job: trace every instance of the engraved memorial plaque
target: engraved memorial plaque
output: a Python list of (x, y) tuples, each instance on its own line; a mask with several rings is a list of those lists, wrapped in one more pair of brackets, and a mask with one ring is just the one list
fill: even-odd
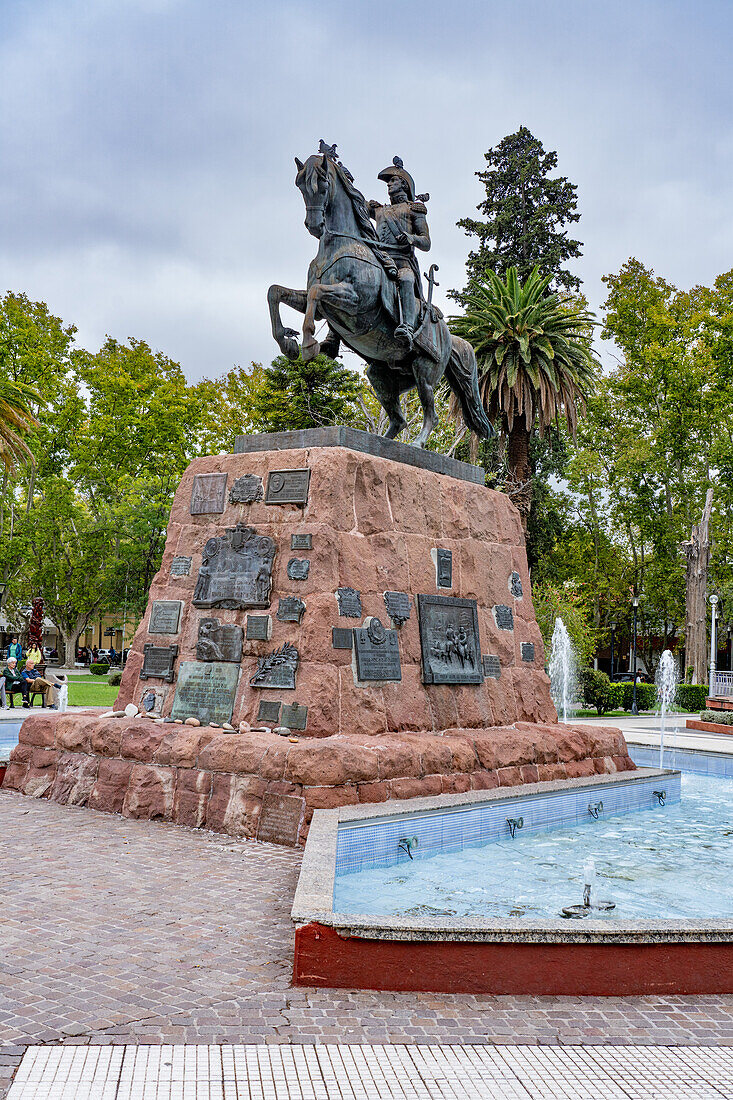
[(398, 681), (402, 679), (397, 630), (387, 630), (378, 618), (374, 617), (369, 622), (367, 626), (362, 628), (355, 628), (353, 632), (356, 661), (357, 678), (361, 681)]
[(294, 580), (304, 580), (308, 578), (310, 563), (310, 559), (303, 559), (291, 558), (287, 564), (287, 574), (289, 579)]
[(271, 619), (269, 615), (261, 616), (248, 615), (246, 622), (246, 640), (268, 640), (271, 635)]
[(307, 719), (308, 707), (295, 702), (283, 706), (281, 718), (281, 724), (290, 729), (304, 731), (307, 726)]
[(339, 615), (343, 617), (361, 618), (362, 614), (362, 609), (360, 592), (350, 587), (338, 587), (336, 594), (339, 610)]
[(443, 596), (417, 595), (424, 683), (451, 684), (478, 684), (483, 682), (483, 668), (481, 663), (477, 605), (475, 600)]
[(517, 571), (513, 571), (510, 578), (510, 590), (513, 597), (520, 600), (523, 596), (523, 589), (520, 575)]
[(296, 533), (291, 535), (291, 550), (312, 550), (312, 533)]
[(177, 556), (172, 559), (170, 570), (170, 576), (187, 576), (190, 574), (192, 563), (192, 558), (185, 556)]
[(215, 513), (220, 513), (224, 511), (226, 498), (227, 473), (212, 473), (208, 474), (199, 474), (194, 476), (190, 510), (191, 515)]
[(437, 548), (437, 587), (449, 588), (452, 587), (452, 551), (444, 548)]
[(279, 621), (300, 623), (307, 606), (304, 601), (298, 597), (288, 596), (279, 599), (276, 617)]
[(189, 717), (196, 717), (203, 726), (213, 722), (218, 725), (231, 720), (239, 676), (239, 667), (232, 663), (188, 661), (181, 662), (172, 711), (172, 717), (184, 720)]
[(144, 656), (143, 667), (140, 673), (140, 679), (157, 678), (162, 679), (169, 683), (173, 683), (175, 678), (174, 665), (179, 649), (178, 645), (164, 646), (157, 646), (147, 642), (143, 648)]
[(265, 504), (290, 504), (305, 505), (308, 499), (310, 472), (310, 468), (302, 468), (269, 472), (265, 500)]
[(514, 630), (513, 611), (508, 605), (495, 605), (494, 610), (495, 620), (498, 628), (504, 630)]
[(351, 650), (353, 647), (353, 629), (349, 628), (344, 628), (334, 627), (332, 630), (332, 647), (336, 649), (342, 649)]
[(487, 654), (482, 657), (483, 663), (483, 669), (485, 677), (500, 680), (501, 673), (500, 658), (496, 655)]
[(209, 538), (202, 552), (202, 562), (193, 596), (193, 605), (203, 609), (221, 608), (234, 609), (266, 608), (270, 605), (271, 577), (276, 546), (274, 540), (268, 536), (258, 535), (254, 529), (238, 523), (235, 528), (227, 529), (223, 536)]
[(148, 632), (152, 634), (178, 634), (181, 614), (183, 605), (182, 601), (176, 601), (154, 600), (152, 604)]
[(230, 503), (249, 503), (263, 500), (263, 482), (261, 477), (251, 474), (247, 474), (236, 479), (230, 491), (229, 498)]
[(280, 700), (273, 701), (267, 700), (263, 700), (259, 702), (258, 717), (258, 721), (265, 722), (279, 723), (280, 709), (282, 704)]
[(251, 686), (258, 688), (273, 688), (294, 689), (299, 657), (298, 650), (286, 642), (282, 647), (265, 656), (258, 658), (257, 670), (250, 680)]
[(301, 797), (266, 792), (263, 797), (257, 836), (259, 841), (295, 847), (298, 842), (299, 833), (305, 810), (305, 800)]
[(388, 614), (391, 619), (394, 626), (399, 628), (410, 618), (411, 610), (410, 598), (406, 592), (384, 592), (385, 606)]
[(535, 659), (535, 647), (533, 643), (522, 643), (521, 648), (521, 653), (522, 661), (526, 663), (534, 663)]
[(199, 622), (196, 656), (198, 661), (207, 662), (214, 661), (240, 663), (242, 655), (242, 628), (234, 624), (221, 624), (218, 618), (201, 618)]

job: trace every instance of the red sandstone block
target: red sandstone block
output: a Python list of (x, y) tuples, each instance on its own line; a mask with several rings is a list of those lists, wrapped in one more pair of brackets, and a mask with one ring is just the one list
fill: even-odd
[(97, 779), (90, 793), (88, 803), (89, 807), (97, 810), (121, 814), (133, 766), (132, 762), (115, 759), (100, 759)]
[(476, 790), (494, 789), (499, 786), (499, 779), (496, 771), (489, 771), (481, 769), (471, 773), (470, 777), (471, 789)]
[(566, 765), (566, 773), (568, 778), (572, 778), (590, 776), (596, 774), (592, 758), (582, 760), (571, 760)]
[(139, 719), (133, 719), (128, 721), (122, 733), (121, 740), (121, 754), (123, 758), (148, 763), (152, 762), (156, 752), (166, 734), (164, 730), (149, 720)]
[(617, 771), (627, 771), (636, 770), (636, 766), (628, 755), (614, 755), (612, 758), (616, 766)]
[(388, 784), (391, 798), (396, 799), (408, 799), (416, 797), (433, 796), (442, 793), (442, 777), (438, 775), (433, 775), (420, 778), (407, 778), (390, 780)]
[(152, 820), (157, 819), (170, 820), (172, 816), (174, 796), (175, 772), (169, 768), (139, 764), (134, 764), (122, 811), (124, 816)]
[(441, 776), (442, 786), (442, 793), (446, 794), (451, 793), (463, 793), (471, 789), (471, 777), (467, 774), (454, 773), (448, 776)]
[(522, 782), (521, 768), (517, 767), (502, 767), (498, 771), (499, 782), (500, 786), (509, 786), (520, 785)]
[(373, 783), (360, 784), (357, 789), (360, 803), (378, 803), (387, 801), (390, 795), (389, 787), (386, 782), (371, 782)]
[(523, 784), (524, 783), (534, 783), (539, 782), (539, 773), (537, 765), (523, 765), (520, 769)]
[(198, 764), (200, 768), (214, 772), (241, 774), (256, 774), (269, 748), (277, 743), (279, 739), (273, 734), (246, 733), (242, 734), (220, 734), (215, 736), (201, 750), (198, 757)]
[(552, 763), (548, 764), (542, 764), (538, 765), (539, 782), (549, 782), (566, 779), (567, 777), (566, 765), (563, 763)]
[(412, 739), (400, 739), (396, 738), (380, 738), (375, 741), (373, 750), (378, 760), (378, 775), (380, 780), (411, 776), (418, 777), (421, 773), (421, 762), (420, 747), (421, 741), (416, 738)]
[(28, 763), (17, 763), (11, 761), (7, 767), (1, 789), (10, 790), (23, 791), (28, 771)]
[(303, 741), (293, 746), (288, 756), (285, 777), (294, 782), (309, 786), (327, 785), (334, 786), (350, 782), (363, 782), (378, 779), (378, 755), (366, 744), (362, 746), (351, 743), (345, 738), (334, 737), (308, 743)]
[(345, 805), (356, 804), (360, 801), (357, 786), (342, 786), (338, 787), (324, 786), (304, 787), (304, 794), (306, 805), (314, 809), (330, 809)]
[(188, 727), (178, 728), (174, 731), (168, 732), (163, 737), (154, 754), (154, 762), (161, 765), (188, 768), (194, 767), (200, 752), (215, 736), (215, 731), (209, 728), (199, 729)]
[(90, 751), (98, 756), (109, 757), (119, 757), (121, 748), (122, 730), (121, 720), (116, 719), (100, 719), (92, 725), (89, 737)]
[(80, 753), (66, 753), (60, 755), (50, 796), (52, 800), (63, 804), (78, 805), (86, 805), (96, 780), (99, 766), (99, 759)]
[(173, 819), (177, 824), (199, 829), (204, 824), (208, 802), (211, 793), (212, 777), (210, 773), (196, 769), (179, 768), (177, 775), (173, 811)]
[(55, 747), (55, 733), (56, 725), (59, 716), (39, 716), (29, 715), (22, 723), (19, 736), (20, 743), (37, 746), (50, 747)]

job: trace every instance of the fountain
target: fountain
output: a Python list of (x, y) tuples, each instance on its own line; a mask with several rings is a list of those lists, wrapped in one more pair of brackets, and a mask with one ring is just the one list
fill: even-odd
[(568, 712), (572, 704), (575, 685), (575, 655), (572, 643), (566, 627), (559, 615), (555, 621), (555, 625), (551, 641), (551, 652), (549, 664), (549, 673), (551, 684), (551, 695), (562, 722), (567, 722)]
[(660, 746), (659, 767), (663, 769), (664, 739), (667, 713), (674, 704), (676, 696), (677, 684), (677, 673), (674, 659), (671, 651), (667, 648), (663, 653), (656, 673), (656, 687), (660, 718)]

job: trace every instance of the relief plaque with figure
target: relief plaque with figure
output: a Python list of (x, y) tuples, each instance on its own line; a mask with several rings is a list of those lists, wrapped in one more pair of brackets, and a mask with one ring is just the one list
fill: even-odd
[(423, 682), (441, 684), (480, 684), (485, 680), (480, 651), (477, 604), (476, 600), (430, 595), (418, 595), (417, 600), (422, 654)]
[(220, 608), (242, 610), (252, 608), (265, 608), (269, 606), (272, 581), (272, 570), (276, 546), (274, 540), (268, 536), (258, 535), (254, 529), (241, 523), (225, 531), (224, 535), (210, 538), (206, 543), (202, 552), (202, 561), (192, 601), (194, 606), (205, 609)]

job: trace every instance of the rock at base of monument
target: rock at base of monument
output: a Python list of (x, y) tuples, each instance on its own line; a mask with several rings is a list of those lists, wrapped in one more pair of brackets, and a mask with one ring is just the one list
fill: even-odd
[(180, 667), (171, 716), (174, 720), (185, 720), (191, 717), (195, 718), (205, 725), (213, 720), (221, 725), (231, 720), (239, 676), (239, 668), (232, 663), (216, 662), (183, 661)]

